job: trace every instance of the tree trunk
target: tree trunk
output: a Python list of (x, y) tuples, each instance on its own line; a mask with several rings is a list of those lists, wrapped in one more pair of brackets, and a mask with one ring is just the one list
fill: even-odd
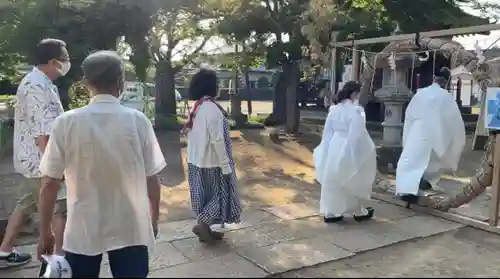
[(148, 42), (144, 40), (139, 40), (135, 41), (131, 40), (127, 42), (131, 45), (133, 52), (130, 57), (130, 61), (134, 68), (137, 79), (142, 82), (146, 82), (147, 76), (147, 71), (150, 65), (149, 46)]
[(284, 64), (282, 73), (278, 73), (278, 77), (274, 88), (273, 101), (273, 109), (272, 113), (268, 117), (265, 122), (265, 126), (273, 126), (282, 125), (286, 123), (286, 95), (289, 71), (288, 67)]
[(299, 132), (300, 115), (300, 111), (297, 100), (297, 93), (300, 80), (300, 68), (298, 62), (292, 62), (290, 72), (287, 89), (286, 90), (286, 120), (285, 133), (296, 134)]
[(241, 100), (241, 96), (239, 90), (239, 78), (238, 71), (234, 70), (232, 94), (230, 95), (231, 109), (231, 116), (234, 121), (235, 121), (235, 126), (237, 127), (241, 127), (246, 123), (246, 119), (242, 113)]
[(156, 96), (155, 99), (155, 123), (159, 126), (167, 126), (164, 128), (174, 128), (170, 126), (178, 126), (176, 118), (175, 82), (175, 73), (170, 61), (165, 59), (166, 60), (159, 61), (156, 66), (155, 81)]
[(250, 84), (249, 69), (245, 69), (244, 79), (245, 81), (245, 89), (247, 93), (247, 109), (248, 115), (252, 115), (252, 99), (251, 97), (252, 93), (252, 89), (250, 88)]

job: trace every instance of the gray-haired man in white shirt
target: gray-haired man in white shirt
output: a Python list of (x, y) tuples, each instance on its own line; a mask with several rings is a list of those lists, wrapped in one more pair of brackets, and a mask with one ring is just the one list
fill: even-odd
[(160, 186), (157, 175), (166, 165), (151, 123), (144, 114), (136, 110), (122, 106), (117, 98), (123, 90), (124, 82), (124, 65), (120, 55), (111, 51), (100, 51), (87, 56), (82, 66), (87, 85), (93, 96), (89, 104), (82, 108), (66, 112), (56, 119), (50, 139), (40, 165), (40, 169), (43, 175), (40, 197), (40, 240), (38, 246), (38, 256), (51, 252), (53, 239), (49, 229), (60, 180), (64, 172), (67, 189), (67, 222), (63, 246), (65, 256), (71, 267), (74, 278), (98, 278), (103, 253), (108, 252), (111, 271), (114, 277), (131, 278), (146, 278), (148, 271), (148, 247), (154, 243), (159, 213)]

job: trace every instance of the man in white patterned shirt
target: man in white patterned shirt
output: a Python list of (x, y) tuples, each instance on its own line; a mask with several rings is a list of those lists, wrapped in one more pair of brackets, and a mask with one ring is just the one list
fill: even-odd
[[(15, 171), (23, 176), (21, 188), (21, 197), (16, 208), (10, 217), (0, 249), (0, 268), (25, 264), (31, 260), (30, 254), (18, 253), (13, 246), (18, 234), (26, 218), (37, 211), (37, 206), (41, 182), (41, 174), (39, 168), (41, 158), (47, 144), (54, 120), (64, 111), (56, 88), (52, 81), (66, 74), (70, 68), (69, 55), (64, 42), (56, 39), (45, 39), (38, 44), (35, 55), (35, 62), (36, 66), (30, 73), (25, 76), (21, 82), (16, 95), (14, 134), (14, 156), (13, 160)], [(62, 240), (64, 232), (66, 209), (64, 187), (61, 187), (56, 213), (53, 224), (53, 229), (55, 236), (55, 250), (57, 254), (62, 254)]]

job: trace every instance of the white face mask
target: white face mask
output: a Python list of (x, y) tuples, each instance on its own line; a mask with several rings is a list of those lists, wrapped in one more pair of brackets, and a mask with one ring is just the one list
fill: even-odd
[(61, 76), (65, 76), (69, 71), (71, 68), (71, 63), (70, 61), (66, 61), (64, 62), (60, 62), (58, 63), (62, 66), (61, 67), (58, 71)]

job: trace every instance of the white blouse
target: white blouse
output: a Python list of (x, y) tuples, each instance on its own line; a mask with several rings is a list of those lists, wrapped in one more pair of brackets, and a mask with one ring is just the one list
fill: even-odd
[(224, 135), (224, 128), (223, 123), (225, 117), (216, 104), (206, 101), (199, 106), (194, 120), (192, 129), (188, 134), (188, 144), (187, 148), (188, 158), (188, 163), (192, 164), (198, 167), (203, 168), (221, 167), (224, 173), (230, 173), (229, 158), (225, 148)]

